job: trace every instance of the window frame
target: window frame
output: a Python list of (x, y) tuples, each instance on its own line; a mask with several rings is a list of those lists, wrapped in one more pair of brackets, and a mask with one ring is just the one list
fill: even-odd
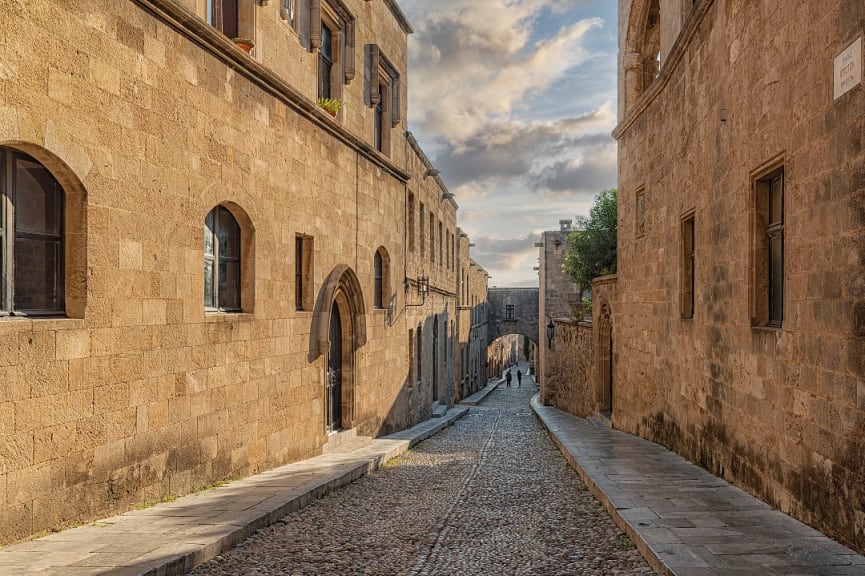
[(680, 225), (681, 235), (680, 270), (680, 315), (682, 319), (693, 319), (695, 310), (695, 290), (696, 286), (695, 259), (696, 243), (695, 210), (691, 211), (682, 216)]
[(374, 285), (373, 296), (374, 308), (380, 310), (385, 309), (384, 302), (384, 269), (385, 263), (380, 250), (377, 250), (374, 255), (373, 270)]
[[(241, 36), (240, 0), (207, 0), (206, 5), (206, 22), (231, 39)], [(234, 19), (228, 21), (228, 26), (234, 26), (227, 30), (226, 13), (234, 13)], [(233, 6), (233, 11), (230, 7)]]
[[(225, 205), (218, 205), (209, 211), (205, 219), (205, 236), (204, 259), (205, 269), (208, 262), (212, 262), (211, 290), (210, 294), (213, 300), (208, 301), (208, 293), (206, 289), (207, 279), (206, 272), (203, 279), (205, 285), (204, 298), (204, 308), (207, 313), (239, 313), (243, 311), (243, 268), (244, 264), (243, 249), (243, 232), (236, 216)], [(237, 305), (223, 305), (223, 293), (221, 286), (224, 275), (220, 273), (223, 263), (228, 264), (236, 262), (235, 284), (237, 288), (232, 300), (236, 299)], [(223, 228), (223, 221), (218, 217), (224, 213), (230, 217), (236, 231), (236, 238), (231, 241), (236, 247), (237, 256), (223, 256), (220, 246), (219, 235)], [(213, 252), (209, 254), (207, 241), (208, 231), (212, 238), (211, 243)], [(212, 229), (208, 229), (208, 221), (213, 215)]]
[(505, 320), (516, 320), (515, 305), (513, 304), (505, 304)]
[[(767, 227), (765, 232), (768, 238), (768, 261), (767, 265), (769, 277), (768, 298), (768, 327), (781, 328), (783, 323), (784, 309), (784, 222), (785, 214), (784, 205), (785, 193), (784, 170), (780, 170), (766, 178), (768, 186), (768, 217)], [(777, 263), (773, 250), (773, 243), (778, 244), (780, 252), (777, 256), (781, 261)], [(776, 206), (777, 201), (780, 201), (780, 206)], [(779, 195), (776, 199), (776, 190)]]
[[(0, 147), (0, 317), (13, 316), (56, 317), (66, 315), (66, 262), (67, 234), (66, 230), (67, 192), (54, 175), (41, 161), (26, 153), (9, 147)], [(49, 291), (47, 281), (38, 292), (42, 298), (53, 291), (52, 299), (56, 306), (43, 308), (20, 306), (17, 294), (26, 292), (18, 283), (16, 265), (21, 258), (16, 252), (16, 244), (33, 241), (55, 246), (55, 261), (50, 270), (44, 270), (53, 276), (53, 287)], [(16, 211), (23, 211), (22, 204), (18, 197), (17, 162), (27, 162), (44, 171), (53, 190), (42, 189), (46, 196), (46, 204), (50, 194), (54, 212), (52, 220), (56, 223), (56, 231), (23, 230), (18, 228), (19, 219)]]
[[(783, 327), (785, 299), (785, 218), (786, 186), (787, 176), (784, 164), (781, 158), (752, 173), (750, 255), (750, 313), (752, 326), (758, 328), (779, 329)], [(777, 200), (773, 200), (773, 183), (779, 186)], [(773, 243), (778, 246), (777, 259), (772, 252)], [(778, 209), (774, 219), (772, 212), (777, 207)]]
[(295, 237), (294, 253), (295, 257), (295, 310), (298, 312), (308, 312), (313, 310), (313, 276), (314, 254), (314, 237), (301, 234), (297, 234)]
[(408, 227), (407, 225), (408, 233), (408, 249), (410, 253), (414, 253), (416, 249), (416, 244), (415, 240), (416, 232), (416, 225), (415, 221), (416, 217), (415, 212), (416, 211), (415, 206), (416, 202), (414, 193), (409, 192), (408, 197), (408, 204), (407, 208), (408, 216)]

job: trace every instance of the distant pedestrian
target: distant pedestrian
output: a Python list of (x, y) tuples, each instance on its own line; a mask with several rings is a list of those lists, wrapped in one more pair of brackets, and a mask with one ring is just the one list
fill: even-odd
[(506, 374), (506, 386), (509, 387), (511, 386), (512, 376), (511, 372), (509, 369)]
[(518, 369), (517, 371), (518, 387), (521, 387), (521, 383), (522, 375), (521, 370)]

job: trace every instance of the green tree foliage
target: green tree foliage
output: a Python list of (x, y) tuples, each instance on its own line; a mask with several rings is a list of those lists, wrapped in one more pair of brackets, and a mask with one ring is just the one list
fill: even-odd
[(601, 192), (596, 196), (589, 216), (577, 216), (575, 220), (575, 230), (567, 237), (567, 251), (563, 268), (564, 275), (581, 289), (587, 288), (592, 279), (616, 272), (617, 226), (617, 189), (609, 189)]

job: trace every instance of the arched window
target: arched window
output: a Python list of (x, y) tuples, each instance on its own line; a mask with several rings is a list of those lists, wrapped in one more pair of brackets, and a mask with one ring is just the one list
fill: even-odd
[(52, 174), (38, 161), (26, 154), (7, 148), (0, 148), (0, 313), (16, 313), (54, 315), (64, 313), (64, 191)]
[(661, 26), (661, 18), (659, 0), (651, 0), (646, 18), (645, 29), (642, 48), (644, 79), (643, 84), (644, 89), (648, 87), (660, 73), (661, 61), (661, 36), (660, 32)]
[(241, 229), (231, 212), (223, 206), (217, 206), (206, 216), (204, 234), (204, 289), (205, 309), (212, 311), (216, 310), (234, 312), (241, 311)]
[(374, 306), (379, 309), (383, 308), (383, 288), (382, 281), (383, 267), (382, 258), (380, 252), (376, 252), (374, 259)]
[(374, 307), (378, 309), (383, 309), (387, 307), (389, 279), (389, 258), (383, 247), (377, 250), (374, 256)]

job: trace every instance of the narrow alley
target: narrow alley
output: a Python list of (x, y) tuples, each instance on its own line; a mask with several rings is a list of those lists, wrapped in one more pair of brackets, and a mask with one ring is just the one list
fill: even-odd
[(562, 457), (530, 409), (529, 400), (538, 390), (531, 377), (523, 377), (521, 386), (501, 386), (465, 417), (380, 470), (290, 515), (191, 573), (196, 576), (290, 574), (390, 575), (487, 574), (608, 574), (624, 575), (653, 573), (633, 545), (619, 530)]

